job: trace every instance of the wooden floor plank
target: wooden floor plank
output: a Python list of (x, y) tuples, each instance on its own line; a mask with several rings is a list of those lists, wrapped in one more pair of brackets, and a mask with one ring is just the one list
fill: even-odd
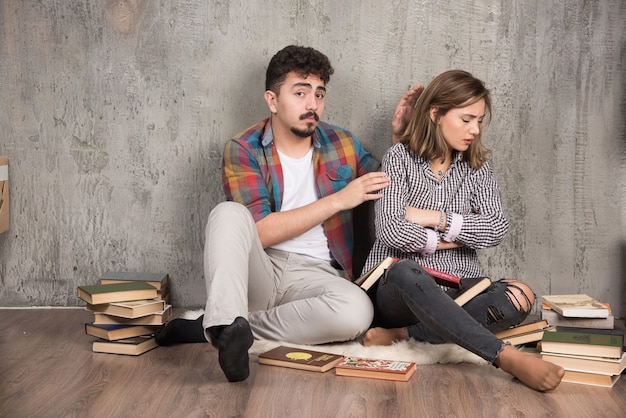
[(194, 344), (157, 348), (138, 357), (93, 353), (91, 349), (92, 338), (84, 334), (84, 323), (90, 320), (91, 314), (81, 309), (0, 309), (0, 411), (1, 417), (106, 417), (110, 416), (157, 417), (378, 417), (382, 416), (421, 417), (449, 416), (462, 417), (580, 417), (587, 416), (626, 417), (626, 378), (621, 378), (612, 389), (562, 383), (555, 391), (546, 394), (533, 391), (496, 368), (469, 364), (419, 366), (416, 375), (407, 383), (334, 376), (333, 372), (317, 373), (260, 365), (256, 356), (251, 356), (251, 375), (245, 382), (228, 383), (219, 368), (216, 351), (208, 344)]

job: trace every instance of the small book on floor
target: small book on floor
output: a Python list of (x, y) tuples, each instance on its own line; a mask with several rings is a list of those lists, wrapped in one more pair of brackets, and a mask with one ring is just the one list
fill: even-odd
[(459, 306), (462, 306), (487, 289), (492, 284), (491, 279), (487, 277), (481, 278), (465, 278), (461, 279), (461, 286), (457, 289), (452, 288), (446, 291), (450, 297), (454, 299)]
[(92, 345), (92, 351), (94, 352), (115, 354), (130, 355), (140, 355), (158, 346), (155, 337), (135, 337), (132, 338), (114, 341), (94, 341)]
[(377, 359), (371, 359), (356, 357), (347, 357), (335, 366), (335, 374), (339, 376), (345, 376), (367, 378), (397, 381), (407, 381), (416, 373), (416, 363), (408, 361), (385, 360)]
[(163, 327), (159, 326), (129, 325), (113, 324), (97, 324), (93, 323), (85, 323), (85, 333), (88, 335), (111, 341), (130, 338), (133, 337), (149, 335), (153, 334), (159, 331)]
[(343, 359), (344, 356), (299, 348), (284, 346), (279, 346), (275, 348), (259, 355), (259, 364), (284, 367), (317, 372), (325, 372), (333, 368), (339, 362)]
[[(386, 270), (390, 268), (399, 258), (387, 257), (354, 281), (354, 283), (358, 285), (366, 291), (367, 291), (382, 277)], [(421, 266), (424, 271), (434, 278), (438, 285), (453, 288), (460, 288), (461, 278), (457, 276), (424, 266)]]

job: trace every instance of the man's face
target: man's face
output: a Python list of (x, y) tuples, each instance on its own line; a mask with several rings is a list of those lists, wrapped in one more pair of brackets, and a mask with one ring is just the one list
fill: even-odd
[(279, 123), (296, 135), (300, 137), (307, 138), (313, 134), (323, 113), (325, 105), (324, 100), (326, 92), (325, 84), (317, 75), (311, 75), (303, 77), (294, 72), (289, 72), (277, 96), (270, 92), (272, 97), (268, 101), (271, 111), (275, 113), (273, 124)]

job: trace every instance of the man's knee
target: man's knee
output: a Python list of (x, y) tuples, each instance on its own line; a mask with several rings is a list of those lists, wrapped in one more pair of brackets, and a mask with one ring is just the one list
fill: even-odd
[(254, 221), (250, 212), (245, 206), (239, 203), (230, 201), (226, 201), (218, 204), (215, 208), (211, 210), (206, 227), (206, 231), (207, 233), (212, 225), (221, 225), (226, 224), (231, 225), (240, 223), (242, 224), (249, 223), (254, 225)]

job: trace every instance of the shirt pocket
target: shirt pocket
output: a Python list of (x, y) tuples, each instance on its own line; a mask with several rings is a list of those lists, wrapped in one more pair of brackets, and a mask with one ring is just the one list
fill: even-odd
[(353, 178), (352, 169), (350, 165), (343, 165), (331, 169), (326, 172), (326, 176), (331, 182), (333, 189), (336, 191), (340, 190), (347, 185), (347, 183)]

